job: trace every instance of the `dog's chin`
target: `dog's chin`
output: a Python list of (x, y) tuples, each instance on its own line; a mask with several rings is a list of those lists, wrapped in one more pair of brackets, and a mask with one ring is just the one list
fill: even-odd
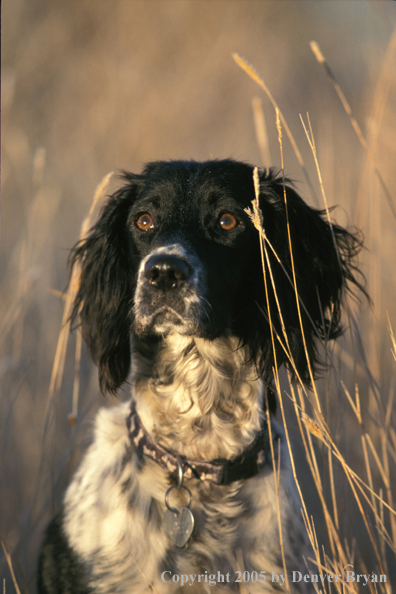
[(133, 327), (134, 331), (138, 336), (143, 337), (151, 335), (164, 337), (172, 333), (176, 333), (185, 336), (193, 336), (202, 337), (206, 334), (205, 329), (201, 327), (199, 320), (192, 318), (185, 318), (170, 308), (163, 308), (150, 315), (139, 315), (135, 317)]
[(226, 329), (222, 327), (217, 328), (213, 321), (207, 327), (199, 317), (191, 316), (184, 317), (172, 309), (163, 307), (150, 315), (136, 314), (133, 323), (133, 330), (136, 335), (141, 338), (151, 337), (165, 337), (171, 334), (178, 334), (182, 336), (188, 336), (213, 340), (225, 334)]

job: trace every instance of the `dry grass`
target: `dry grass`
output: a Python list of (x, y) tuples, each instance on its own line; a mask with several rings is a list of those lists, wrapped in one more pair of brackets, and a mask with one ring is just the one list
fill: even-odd
[[(276, 361), (275, 341), (279, 341), (289, 360), (290, 365), (295, 368), (290, 351), (277, 297), (278, 312), (268, 314), (275, 364), (275, 384), (280, 405), (293, 472), (302, 503), (302, 512), (308, 535), (315, 557), (306, 559), (316, 565), (316, 572), (341, 576), (337, 583), (329, 584), (322, 591), (360, 592), (361, 583), (348, 581), (346, 571), (355, 569), (356, 561), (360, 566), (361, 573), (388, 576), (388, 581), (379, 584), (367, 583), (370, 591), (392, 593), (392, 586), (389, 580), (389, 570), (396, 562), (396, 511), (393, 501), (394, 482), (389, 459), (396, 460), (392, 426), (392, 413), (394, 394), (394, 381), (389, 394), (388, 403), (377, 399), (379, 421), (376, 425), (377, 443), (376, 446), (363, 420), (359, 384), (355, 382), (355, 394), (352, 398), (331, 358), (328, 374), (334, 374), (340, 383), (343, 397), (347, 400), (353, 412), (355, 425), (359, 427), (366, 480), (363, 473), (355, 472), (348, 464), (322, 411), (320, 396), (310, 368), (312, 393), (308, 393), (302, 381), (295, 388), (289, 374), (289, 386), (284, 392), (281, 388)], [(319, 547), (315, 527), (315, 519), (309, 517), (296, 468), (288, 428), (288, 422), (284, 405), (285, 394), (292, 400), (307, 460), (321, 504), (328, 538), (329, 554), (324, 546)], [(350, 488), (353, 502), (360, 514), (370, 545), (375, 568), (370, 569), (364, 557), (358, 547), (352, 547), (346, 538), (338, 514), (339, 503), (336, 492), (333, 459), (337, 461)], [(395, 215), (393, 200), (360, 128), (336, 79), (317, 44), (311, 43), (312, 48), (319, 61), (325, 65), (338, 94), (378, 179), (391, 211)], [(305, 170), (299, 151), (277, 104), (255, 69), (239, 56), (234, 57), (238, 64), (267, 94), (275, 110), (282, 172), (284, 177), (283, 143), (281, 120), (285, 127), (301, 167)], [(270, 262), (267, 251), (267, 245), (272, 248), (266, 236), (259, 205), (259, 189), (257, 168), (254, 177), (256, 196), (249, 214), (260, 235), (264, 282), (267, 296), (267, 310), (269, 310), (266, 264), (269, 270), (273, 289), (276, 297), (276, 288), (273, 284)], [(307, 113), (308, 126), (301, 120), (314, 160), (325, 210), (330, 222), (330, 215), (310, 120)], [(332, 511), (327, 501), (313, 436), (327, 453)], [(284, 344), (279, 336), (274, 336), (271, 319), (273, 315), (278, 315), (282, 324)], [(300, 306), (293, 261), (293, 247), (289, 234), (289, 245), (298, 312)], [(389, 332), (393, 355), (396, 360), (395, 338), (389, 321)], [(278, 493), (278, 472), (272, 448), (274, 478)], [(283, 552), (282, 526), (279, 513), (280, 543)], [(368, 381), (372, 381), (372, 374), (367, 366)], [(379, 477), (378, 485), (374, 485), (373, 476)], [(300, 316), (301, 331), (304, 340), (304, 330)], [(258, 139), (263, 137), (263, 132), (257, 132)], [(346, 304), (351, 318), (350, 304)], [(390, 45), (394, 47), (395, 34)], [(285, 588), (290, 591), (288, 580)], [(261, 121), (256, 119), (256, 127)], [(286, 190), (284, 194), (287, 207)]]
[[(394, 209), (396, 180), (394, 135), (396, 111), (391, 99), (396, 92), (395, 57), (396, 35), (390, 33), (391, 14), (385, 4), (371, 6), (378, 31), (361, 35), (373, 16), (345, 5), (322, 2), (300, 10), (299, 3), (194, 2), (91, 2), (54, 4), (47, 0), (20, 0), (3, 5), (2, 166), (3, 209), (0, 307), (0, 391), (1, 505), (0, 534), (4, 556), (0, 566), (4, 592), (34, 592), (34, 573), (42, 529), (59, 504), (65, 487), (85, 445), (90, 420), (101, 401), (96, 375), (78, 333), (70, 339), (66, 319), (72, 293), (65, 297), (67, 253), (89, 208), (89, 199), (98, 180), (115, 167), (139, 170), (143, 161), (161, 158), (202, 158), (231, 156), (267, 165), (280, 163), (278, 131), (281, 127), (285, 169), (295, 180), (306, 180), (298, 190), (316, 206), (341, 204), (334, 217), (364, 230), (367, 249), (361, 261), (374, 307), (351, 301), (346, 305), (346, 337), (325, 351), (330, 369), (311, 392), (290, 383), (283, 372), (276, 379), (281, 414), (294, 455), (293, 470), (304, 503), (303, 514), (314, 553), (313, 563), (322, 571), (342, 574), (349, 563), (364, 573), (387, 573), (389, 583), (366, 586), (372, 592), (390, 592), (395, 580), (396, 519), (394, 515), (396, 448), (394, 402), (396, 387), (395, 297), (394, 253), (396, 249)], [(258, 88), (238, 69), (230, 56), (235, 51), (246, 55), (266, 73), (255, 81), (268, 92), (254, 102), (254, 119), (249, 104)], [(337, 86), (350, 107), (349, 120), (335, 91), (308, 48), (312, 37), (323, 43)], [(358, 584), (319, 584), (319, 591), (357, 592)], [(272, 248), (261, 229), (263, 260)], [(356, 34), (356, 45), (345, 39), (344, 26)], [(305, 131), (297, 115), (309, 111)], [(274, 106), (280, 111), (278, 130)]]

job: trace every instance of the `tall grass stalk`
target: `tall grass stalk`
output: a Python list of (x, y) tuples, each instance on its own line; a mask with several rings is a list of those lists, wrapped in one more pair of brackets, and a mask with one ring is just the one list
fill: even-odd
[[(342, 471), (349, 487), (351, 495), (367, 534), (378, 572), (382, 575), (388, 575), (388, 554), (396, 556), (396, 514), (393, 501), (390, 458), (394, 464), (396, 460), (396, 435), (391, 424), (395, 385), (390, 388), (388, 401), (384, 407), (378, 388), (374, 390), (376, 397), (375, 401), (380, 420), (376, 425), (375, 438), (370, 434), (364, 420), (359, 385), (355, 379), (355, 393), (353, 399), (329, 351), (325, 346), (330, 369), (328, 377), (334, 376), (359, 428), (364, 465), (365, 479), (348, 464), (323, 412), (319, 390), (310, 370), (314, 401), (298, 377), (297, 386), (293, 384), (289, 373), (289, 384), (286, 393), (293, 404), (297, 423), (306, 457), (321, 505), (327, 532), (330, 555), (326, 552), (326, 547), (319, 547), (314, 519), (309, 517), (297, 475), (288, 428), (289, 420), (285, 414), (284, 399), (285, 395), (280, 388), (279, 376), (277, 371), (275, 342), (279, 343), (287, 355), (291, 368), (296, 369), (291, 357), (275, 287), (273, 289), (278, 310), (276, 314), (281, 322), (283, 337), (278, 336), (273, 328), (272, 319), (274, 313), (269, 310), (268, 283), (273, 277), (267, 251), (267, 245), (273, 250), (266, 237), (265, 227), (258, 201), (258, 175), (256, 170), (253, 177), (257, 195), (249, 213), (260, 234), (264, 281), (271, 337), (275, 361), (274, 376), (293, 472), (301, 499), (303, 516), (314, 557), (308, 560), (315, 564), (320, 572), (339, 574), (343, 577), (339, 582), (329, 583), (316, 591), (359, 592), (358, 582), (346, 583), (345, 572), (359, 563), (366, 573), (374, 573), (361, 552), (349, 543), (340, 521), (338, 491), (336, 485), (336, 470), (334, 460)], [(243, 59), (233, 54), (234, 58), (242, 69), (265, 91), (275, 110), (281, 156), (282, 172), (284, 177), (282, 134), (282, 123), (305, 174), (305, 169), (291, 133), (274, 99), (256, 70)], [(308, 126), (301, 120), (313, 156), (326, 213), (331, 226), (331, 220), (311, 123), (307, 114)], [(318, 456), (320, 449), (327, 451), (328, 480), (330, 484), (330, 508), (328, 503)], [(293, 248), (289, 233), (289, 244), (293, 273), (292, 283), (295, 289), (298, 312), (301, 305), (293, 264)], [(392, 585), (388, 582), (369, 584), (370, 591), (392, 593)], [(357, 324), (347, 301), (347, 313), (356, 336), (351, 333), (352, 343), (357, 339), (361, 348)], [(365, 150), (372, 156), (351, 111), (346, 110)], [(393, 356), (396, 360), (395, 337), (388, 317), (389, 330)], [(371, 386), (376, 385), (366, 359), (364, 359), (364, 368)], [(374, 160), (369, 158), (377, 177), (381, 175)], [(319, 57), (318, 45), (310, 45)], [(350, 362), (356, 374), (356, 358)], [(340, 96), (344, 96), (337, 82), (337, 89)], [(392, 209), (386, 186), (384, 190)], [(274, 461), (275, 481), (277, 485), (277, 474)], [(284, 192), (286, 211), (287, 207), (286, 192)], [(300, 323), (303, 337), (304, 331), (300, 318)]]

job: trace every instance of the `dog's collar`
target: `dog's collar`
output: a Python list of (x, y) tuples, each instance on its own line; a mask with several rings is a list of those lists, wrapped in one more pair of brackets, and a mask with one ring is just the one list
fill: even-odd
[[(262, 429), (250, 446), (239, 455), (232, 459), (217, 459), (210, 461), (188, 459), (179, 455), (183, 470), (183, 476), (188, 479), (194, 478), (220, 485), (228, 485), (234, 481), (251, 478), (257, 474), (267, 461), (269, 446), (269, 439), (267, 421), (265, 420)], [(130, 409), (130, 413), (127, 418), (127, 423), (130, 439), (140, 453), (150, 457), (160, 466), (169, 472), (172, 477), (177, 478), (179, 470), (177, 456), (154, 441), (145, 429), (137, 413), (135, 403), (132, 398)]]

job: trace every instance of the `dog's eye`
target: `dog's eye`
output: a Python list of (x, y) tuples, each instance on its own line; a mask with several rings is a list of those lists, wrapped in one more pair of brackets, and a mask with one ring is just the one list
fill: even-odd
[(218, 222), (220, 227), (224, 230), (226, 231), (230, 231), (234, 229), (238, 224), (238, 222), (234, 215), (233, 215), (229, 213), (223, 213), (219, 218)]
[(154, 227), (153, 220), (150, 214), (149, 213), (145, 213), (141, 215), (136, 219), (135, 224), (138, 228), (139, 229), (143, 231), (146, 231)]

